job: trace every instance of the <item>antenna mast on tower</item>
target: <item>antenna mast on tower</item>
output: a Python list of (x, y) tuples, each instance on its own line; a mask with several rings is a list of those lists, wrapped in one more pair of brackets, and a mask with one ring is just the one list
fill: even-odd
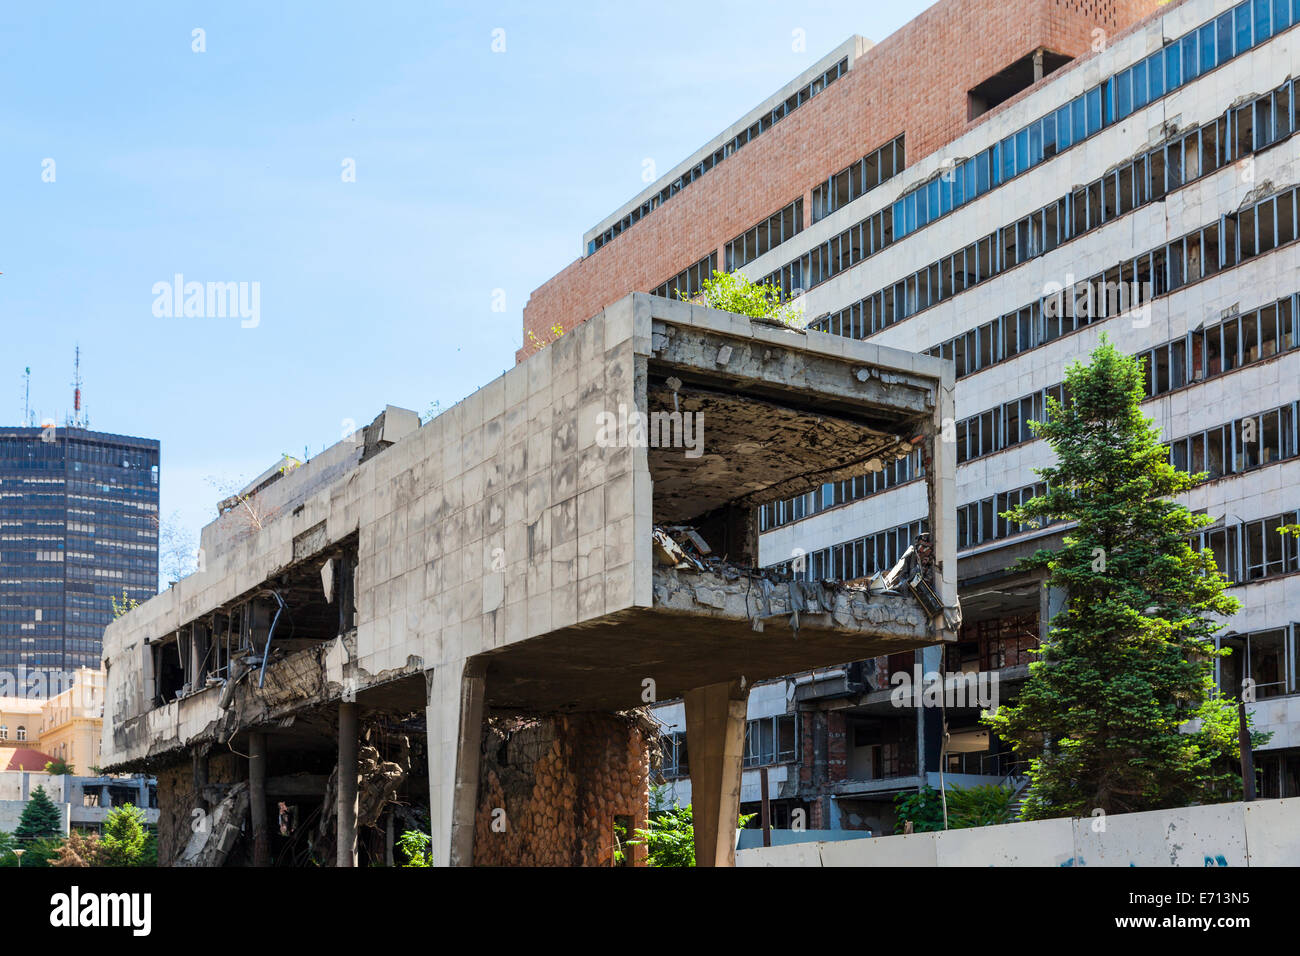
[(74, 370), (74, 410), (72, 419), (70, 423), (73, 427), (85, 427), (82, 412), (82, 380), (80, 372), (80, 349), (78, 344), (75, 349)]
[(26, 367), (24, 374), (24, 412), (20, 423), (25, 427), (29, 425), (31, 419), (30, 398), (30, 391), (31, 371), (30, 367)]

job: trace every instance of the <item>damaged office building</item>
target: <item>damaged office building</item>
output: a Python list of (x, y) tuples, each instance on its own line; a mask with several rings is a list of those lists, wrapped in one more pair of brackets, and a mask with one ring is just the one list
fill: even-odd
[[(353, 865), (404, 862), (394, 845), (407, 830), (428, 833), (433, 865), (508, 864), (583, 865), (638, 864), (646, 851), (624, 838), (646, 822), (659, 738), (645, 705), (681, 697), (690, 728), (696, 852), (700, 866), (732, 863), (748, 689), (756, 682), (818, 666), (952, 641), (961, 616), (956, 597), (952, 443), (941, 436), (953, 413), (951, 363), (637, 293), (621, 299), (430, 422), (391, 405), (370, 425), (302, 465), (288, 461), (225, 502), (202, 536), (202, 569), (114, 622), (104, 637), (108, 685), (102, 763), (158, 775), (159, 857), (163, 865)], [(757, 564), (758, 508), (832, 481), (873, 472), (916, 452), (925, 459), (929, 534), (889, 573), (849, 582), (812, 580), (795, 552), (779, 564)]]

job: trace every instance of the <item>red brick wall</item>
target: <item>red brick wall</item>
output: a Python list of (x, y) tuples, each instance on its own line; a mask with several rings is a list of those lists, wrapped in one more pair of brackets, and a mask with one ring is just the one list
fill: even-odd
[(835, 710), (827, 713), (827, 778), (832, 782), (847, 780), (847, 736), (845, 711)]
[(869, 50), (848, 74), (595, 253), (574, 262), (533, 292), (524, 310), (524, 346), (517, 355), (518, 361), (553, 339), (552, 327), (571, 328), (632, 291), (646, 291), (670, 278), (800, 196), (806, 197), (813, 186), (903, 132), (909, 166), (952, 141), (971, 127), (1023, 97), (1023, 93), (972, 122), (968, 120), (967, 90), (1040, 47), (1081, 59), (1092, 53), (1093, 29), (1104, 29), (1108, 40), (1164, 7), (1156, 0), (942, 0)]
[[(514, 730), (508, 738), (493, 728), (486, 732), (475, 829), (474, 863), (481, 866), (612, 866), (618, 841), (614, 829), (616, 817), (625, 817), (633, 830), (648, 827), (651, 736), (645, 723), (613, 714), (581, 713), (542, 719)], [(632, 865), (644, 865), (646, 854), (644, 846), (628, 847)]]

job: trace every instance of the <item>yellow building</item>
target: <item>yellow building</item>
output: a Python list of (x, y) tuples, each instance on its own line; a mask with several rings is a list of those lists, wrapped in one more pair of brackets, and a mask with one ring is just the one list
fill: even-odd
[(11, 758), (19, 751), (37, 751), (72, 765), (76, 774), (87, 775), (98, 765), (104, 700), (105, 675), (101, 669), (81, 668), (74, 672), (70, 686), (59, 694), (46, 700), (17, 697), (0, 697), (0, 771), (8, 768)]
[(0, 697), (0, 770), (4, 769), (8, 762), (6, 758), (12, 750), (22, 748), (39, 749), (40, 730), (42, 722), (42, 709), (46, 701), (15, 697)]
[(63, 760), (72, 766), (77, 774), (88, 775), (99, 762), (105, 689), (105, 673), (100, 669), (82, 668), (74, 672), (72, 685), (61, 693), (43, 702), (39, 735), (39, 749), (54, 758)]

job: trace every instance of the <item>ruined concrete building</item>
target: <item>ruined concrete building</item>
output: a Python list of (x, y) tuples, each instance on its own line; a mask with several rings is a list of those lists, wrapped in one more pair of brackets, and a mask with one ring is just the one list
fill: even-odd
[[(952, 443), (940, 440), (943, 420), (952, 418), (952, 363), (819, 332), (805, 332), (638, 293), (626, 296), (424, 426), (413, 412), (389, 407), (371, 426), (302, 465), (273, 470), (231, 500), (202, 535), (203, 569), (111, 624), (104, 638), (108, 683), (102, 760), (112, 770), (147, 769), (158, 777), (160, 860), (183, 865), (391, 861), (394, 832), (426, 828), (435, 865), (637, 863), (639, 848), (620, 854), (619, 834), (644, 825), (657, 734), (639, 709), (653, 700), (683, 698), (692, 741), (690, 766), (698, 863), (725, 864), (733, 858), (748, 687), (790, 672), (953, 640), (957, 624)], [(854, 582), (821, 581), (801, 573), (798, 553), (759, 568), (757, 512), (763, 505), (883, 468), (912, 454), (924, 459), (930, 536), (889, 576)]]

